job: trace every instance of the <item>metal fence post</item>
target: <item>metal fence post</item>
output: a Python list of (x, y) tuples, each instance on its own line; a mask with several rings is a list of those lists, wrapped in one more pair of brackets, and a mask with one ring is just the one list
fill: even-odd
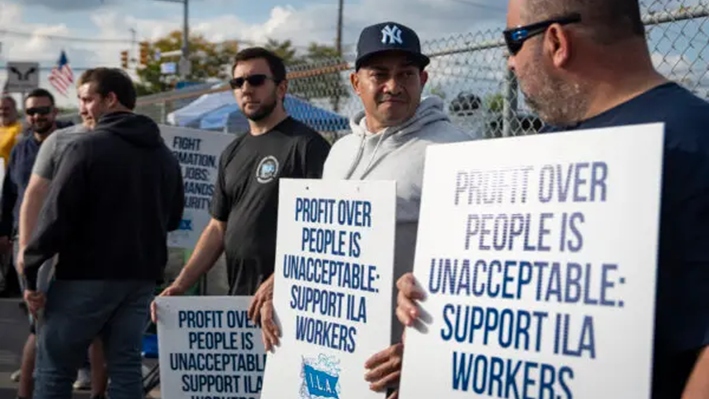
[(519, 128), (519, 124), (517, 119), (518, 97), (518, 84), (516, 76), (511, 70), (507, 69), (506, 72), (505, 87), (503, 107), (503, 129), (502, 133), (503, 137), (509, 137), (514, 136), (516, 132)]

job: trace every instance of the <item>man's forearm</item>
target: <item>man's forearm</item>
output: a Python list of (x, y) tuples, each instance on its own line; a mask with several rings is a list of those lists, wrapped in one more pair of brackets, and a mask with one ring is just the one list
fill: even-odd
[(30, 180), (20, 209), (19, 224), (19, 250), (23, 251), (27, 244), (35, 228), (38, 216), (40, 212), (48, 191), (50, 182), (49, 180), (33, 175)]
[(191, 257), (174, 282), (185, 289), (187, 289), (192, 286), (197, 282), (199, 278), (210, 270), (224, 250), (224, 228), (222, 223), (212, 220), (202, 234)]

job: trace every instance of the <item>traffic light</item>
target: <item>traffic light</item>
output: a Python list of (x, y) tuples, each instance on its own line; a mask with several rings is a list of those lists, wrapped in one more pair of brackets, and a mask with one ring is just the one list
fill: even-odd
[(128, 52), (127, 50), (123, 50), (122, 52), (121, 50), (121, 67), (124, 69), (128, 69), (128, 65), (129, 61)]
[(145, 41), (141, 42), (140, 43), (140, 49), (139, 54), (140, 52), (139, 58), (141, 66), (142, 65), (146, 65), (148, 64), (149, 56), (149, 42)]

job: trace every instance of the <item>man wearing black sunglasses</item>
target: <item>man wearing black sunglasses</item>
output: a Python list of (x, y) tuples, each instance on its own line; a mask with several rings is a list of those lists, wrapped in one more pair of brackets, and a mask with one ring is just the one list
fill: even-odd
[[(212, 219), (203, 232), (192, 256), (174, 282), (162, 292), (162, 296), (181, 295), (196, 283), (198, 279), (212, 267), (223, 252), (226, 256), (229, 291), (231, 295), (256, 295), (252, 309), (260, 309), (260, 298), (268, 297), (264, 293), (272, 289), (272, 279), (262, 285), (273, 273), (275, 260), (279, 178), (320, 178), (325, 160), (329, 153), (330, 145), (319, 133), (288, 115), (284, 106), (288, 85), (285, 66), (280, 58), (266, 49), (255, 47), (240, 51), (235, 58), (232, 70), (233, 78), (230, 82), (238, 106), (248, 120), (250, 131), (234, 140), (222, 153), (211, 208)], [(152, 317), (156, 321), (156, 310), (153, 302)]]
[(654, 68), (645, 35), (638, 0), (510, 0), (506, 37), (510, 53), (509, 66), (517, 75), (529, 103), (550, 126), (547, 131), (564, 131), (658, 122), (665, 122), (665, 154), (664, 158), (653, 375), (653, 399), (709, 397), (709, 302), (706, 295), (709, 290), (709, 139), (709, 104), (663, 76)]
[[(2, 194), (2, 214), (0, 218), (0, 245), (4, 247), (13, 247), (13, 258), (16, 262), (18, 258), (18, 247), (17, 236), (19, 221), (19, 211), (36, 157), (42, 144), (57, 128), (55, 118), (57, 113), (53, 95), (46, 90), (39, 88), (30, 92), (25, 99), (25, 114), (29, 132), (13, 148), (5, 172)], [(30, 398), (32, 394), (32, 373), (34, 369), (36, 333), (34, 320), (30, 319), (30, 332), (23, 351), (19, 380), (18, 398)], [(42, 270), (50, 271), (51, 264)], [(18, 267), (18, 274), (22, 276), (22, 269)], [(23, 281), (20, 277), (22, 290)]]
[[(510, 0), (504, 37), (510, 53), (509, 66), (515, 73), (528, 103), (548, 125), (542, 132), (566, 131), (661, 122), (665, 122), (665, 139), (655, 324), (652, 399), (709, 398), (709, 299), (709, 135), (709, 104), (660, 74), (654, 68), (646, 39), (638, 0)], [(402, 324), (411, 325), (418, 314), (414, 299), (423, 297), (410, 273), (399, 280), (399, 304), (397, 313)], [(593, 396), (593, 392), (583, 392), (584, 396)]]

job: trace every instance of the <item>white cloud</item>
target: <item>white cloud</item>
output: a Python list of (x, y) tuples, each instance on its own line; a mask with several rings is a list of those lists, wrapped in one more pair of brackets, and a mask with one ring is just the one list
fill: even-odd
[(9, 27), (21, 25), (24, 29), (23, 32), (32, 32), (33, 36), (29, 37), (9, 38), (2, 38), (3, 46), (1, 56), (6, 59), (11, 58), (15, 59), (34, 60), (47, 60), (53, 58), (57, 58), (58, 52), (53, 49), (49, 40), (42, 37), (45, 35), (57, 35), (64, 36), (70, 34), (70, 30), (64, 23), (48, 24), (34, 24), (26, 23), (18, 24), (18, 21), (23, 21), (22, 6), (10, 3), (8, 4), (0, 4), (0, 26), (5, 27)]
[[(8, 59), (39, 60), (44, 66), (53, 65), (62, 48), (66, 50), (74, 67), (119, 66), (121, 50), (132, 50), (135, 58), (138, 48), (129, 44), (130, 34), (129, 29), (134, 29), (138, 40), (154, 40), (182, 27), (182, 15), (179, 4), (164, 8), (175, 11), (158, 18), (152, 17), (146, 12), (145, 3), (135, 2), (121, 9), (115, 6), (119, 0), (105, 0), (110, 6), (90, 9), (86, 7), (82, 17), (94, 27), (92, 31), (79, 30), (67, 19), (62, 20), (63, 13), (57, 13), (57, 20), (46, 24), (27, 23), (23, 14), (24, 6), (0, 0), (0, 28), (35, 33), (32, 37), (0, 36), (3, 46), (1, 57)], [(500, 30), (504, 25), (505, 2), (498, 0), (361, 0), (345, 3), (343, 42), (347, 53), (351, 55), (360, 31), (366, 25), (391, 20), (408, 25), (419, 33), (427, 51), (440, 51), (500, 39)], [(202, 34), (209, 40), (216, 41), (235, 39), (249, 43), (263, 43), (270, 38), (281, 40), (289, 39), (300, 49), (312, 42), (334, 44), (337, 7), (337, 1), (310, 2), (306, 5), (297, 7), (284, 3), (274, 6), (261, 21), (246, 20), (239, 16), (233, 0), (194, 0), (193, 7), (207, 7), (226, 10), (222, 15), (207, 19), (191, 19), (191, 31)], [(438, 58), (431, 65), (432, 84), (446, 88), (451, 87), (449, 95), (454, 96), (458, 90), (469, 90), (484, 93), (499, 92), (505, 65), (499, 50), (483, 50)], [(686, 67), (694, 57), (685, 56), (678, 67), (669, 47), (663, 62), (658, 62), (664, 72), (672, 71), (676, 75), (689, 69), (696, 70), (698, 66)], [(76, 36), (105, 41), (90, 43), (49, 39), (41, 35)], [(654, 29), (652, 36), (667, 36), (665, 26)], [(73, 91), (68, 99), (60, 99), (63, 105), (73, 104), (75, 95)], [(51, 7), (57, 0), (31, 0)], [(707, 49), (696, 51), (701, 59), (707, 59)], [(48, 87), (45, 70), (42, 85)], [(73, 6), (82, 5), (81, 0), (73, 0)], [(0, 83), (4, 78), (4, 71), (0, 71)], [(74, 19), (80, 13), (72, 12)]]
[[(87, 36), (84, 32), (79, 32), (60, 19), (56, 23), (44, 24), (29, 24), (24, 22), (22, 5), (0, 2), (0, 26), (12, 26), (24, 32), (33, 32), (33, 37), (5, 37), (3, 52), (4, 58), (38, 60), (44, 65), (52, 65), (58, 57), (60, 48), (66, 49), (71, 62), (75, 67), (106, 66), (115, 66), (119, 64), (120, 51), (132, 47), (129, 43), (115, 43), (117, 39), (130, 39), (129, 29), (134, 29), (138, 40), (154, 40), (172, 31), (181, 29), (182, 23), (178, 5), (173, 14), (158, 20), (142, 16), (137, 9), (126, 8), (120, 11), (114, 7), (96, 8), (89, 10), (88, 1), (74, 0), (69, 8), (85, 8), (90, 21), (95, 27), (95, 33), (86, 37), (97, 40), (106, 39), (115, 42), (93, 43), (71, 42), (48, 38), (41, 35), (68, 36)], [(483, 0), (491, 6), (477, 7), (449, 0), (362, 0), (353, 4), (346, 2), (345, 7), (343, 40), (346, 51), (353, 52), (352, 46), (364, 26), (381, 21), (392, 20), (408, 25), (417, 31), (423, 41), (440, 38), (449, 34), (469, 31), (471, 27), (501, 26), (504, 22), (504, 6), (497, 0)], [(337, 7), (335, 2), (307, 4), (298, 8), (285, 4), (273, 7), (267, 17), (258, 23), (245, 21), (233, 13), (226, 13), (215, 18), (191, 21), (191, 31), (205, 35), (209, 40), (216, 41), (239, 39), (249, 43), (263, 43), (270, 38), (281, 40), (290, 39), (297, 46), (302, 48), (312, 42), (334, 44)], [(41, 3), (52, 8), (55, 1), (33, 0), (33, 4)], [(71, 98), (63, 100), (64, 104), (72, 104), (74, 93)], [(464, 45), (464, 38), (459, 38), (460, 45)], [(441, 45), (454, 43), (442, 41)], [(138, 52), (135, 45), (132, 52)]]

